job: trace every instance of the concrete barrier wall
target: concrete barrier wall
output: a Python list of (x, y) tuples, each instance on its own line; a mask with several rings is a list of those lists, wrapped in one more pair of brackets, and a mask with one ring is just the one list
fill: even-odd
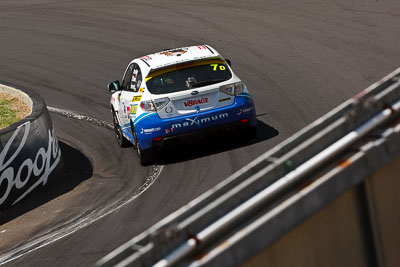
[(58, 164), (61, 157), (61, 152), (59, 148), (58, 143), (48, 111), (44, 101), (39, 95), (29, 90), (23, 92), (7, 86), (0, 85), (0, 90), (18, 97), (31, 107), (32, 111), (30, 115), (18, 122), (0, 131), (0, 208), (15, 204), (23, 199), (35, 189), (43, 186), (47, 183), (49, 176)]
[(272, 244), (245, 262), (242, 266), (248, 267), (253, 266), (272, 266), (276, 267), (297, 266), (380, 266), (391, 267), (400, 266), (400, 210), (397, 206), (400, 202), (400, 157), (398, 157), (370, 176), (361, 184), (349, 191), (309, 218)]

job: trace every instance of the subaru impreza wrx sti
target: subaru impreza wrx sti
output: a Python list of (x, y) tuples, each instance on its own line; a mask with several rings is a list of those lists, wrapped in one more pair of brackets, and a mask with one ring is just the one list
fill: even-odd
[(219, 130), (243, 128), (254, 134), (256, 130), (256, 112), (252, 97), (246, 86), (232, 70), (230, 60), (223, 58), (215, 49), (208, 45), (193, 46), (166, 50), (135, 59), (127, 66), (121, 83), (117, 81), (111, 82), (108, 87), (111, 94), (111, 109), (116, 137), (121, 147), (132, 143), (137, 152), (141, 164), (145, 165), (154, 159), (155, 149), (165, 147), (189, 139), (194, 136), (202, 136), (210, 132), (214, 132)]

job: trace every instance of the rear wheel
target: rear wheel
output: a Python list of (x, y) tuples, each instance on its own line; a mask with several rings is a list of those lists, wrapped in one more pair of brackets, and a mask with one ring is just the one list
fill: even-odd
[(141, 144), (138, 144), (136, 149), (139, 160), (142, 166), (143, 165), (148, 165), (152, 163), (155, 159), (155, 154), (152, 148), (143, 150), (140, 145)]
[(126, 147), (129, 145), (129, 141), (123, 136), (122, 130), (120, 126), (114, 110), (113, 109), (111, 110), (113, 118), (113, 123), (115, 135), (119, 145), (122, 147)]
[(142, 149), (138, 140), (136, 132), (133, 127), (133, 129), (132, 129), (135, 141), (134, 145), (137, 153), (137, 155), (141, 165), (148, 165), (153, 162), (155, 158), (155, 154), (153, 149), (152, 148), (146, 149)]

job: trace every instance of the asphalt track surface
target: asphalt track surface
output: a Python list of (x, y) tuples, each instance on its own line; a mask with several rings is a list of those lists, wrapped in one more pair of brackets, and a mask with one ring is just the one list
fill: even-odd
[[(82, 266), (91, 265), (110, 251), (207, 190), (244, 165), (391, 71), (400, 66), (400, 2), (396, 0), (361, 0), (299, 1), (279, 0), (262, 1), (222, 0), (190, 1), (20, 0), (0, 0), (0, 82), (22, 88), (32, 88), (43, 96), (48, 106), (74, 111), (106, 121), (111, 121), (106, 86), (109, 81), (121, 78), (124, 69), (131, 59), (167, 48), (206, 43), (211, 45), (232, 62), (235, 72), (245, 81), (254, 97), (259, 121), (258, 138), (252, 141), (241, 141), (238, 136), (210, 141), (165, 152), (157, 164), (164, 166), (160, 175), (148, 189), (135, 199), (116, 211), (69, 235), (6, 264), (10, 266)], [(93, 208), (105, 206), (114, 200), (131, 197), (146, 180), (151, 167), (141, 168), (132, 148), (119, 149), (111, 130), (52, 113), (57, 135), (67, 149), (81, 155), (70, 184), (64, 181), (65, 188), (42, 200), (35, 210), (54, 204), (63, 215), (50, 220), (31, 235), (16, 243), (20, 246), (63, 224), (77, 214), (86, 214)], [(40, 217), (31, 219), (27, 224), (36, 224)], [(85, 164), (85, 155), (92, 164)], [(24, 214), (16, 212), (14, 219)], [(31, 202), (40, 197), (31, 196)]]

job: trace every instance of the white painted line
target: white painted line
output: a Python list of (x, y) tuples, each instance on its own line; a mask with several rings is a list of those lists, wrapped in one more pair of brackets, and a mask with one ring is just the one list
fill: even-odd
[(164, 166), (157, 165), (153, 165), (153, 172), (147, 179), (144, 184), (140, 187), (138, 189), (133, 196), (126, 200), (119, 200), (103, 208), (99, 208), (93, 211), (89, 214), (81, 218), (74, 222), (77, 218), (72, 219), (66, 226), (59, 230), (51, 232), (41, 237), (11, 251), (7, 253), (0, 258), (0, 265), (6, 264), (23, 256), (27, 254), (37, 250), (50, 244), (58, 240), (70, 235), (102, 218), (128, 204), (138, 197), (150, 187), (159, 176)]

